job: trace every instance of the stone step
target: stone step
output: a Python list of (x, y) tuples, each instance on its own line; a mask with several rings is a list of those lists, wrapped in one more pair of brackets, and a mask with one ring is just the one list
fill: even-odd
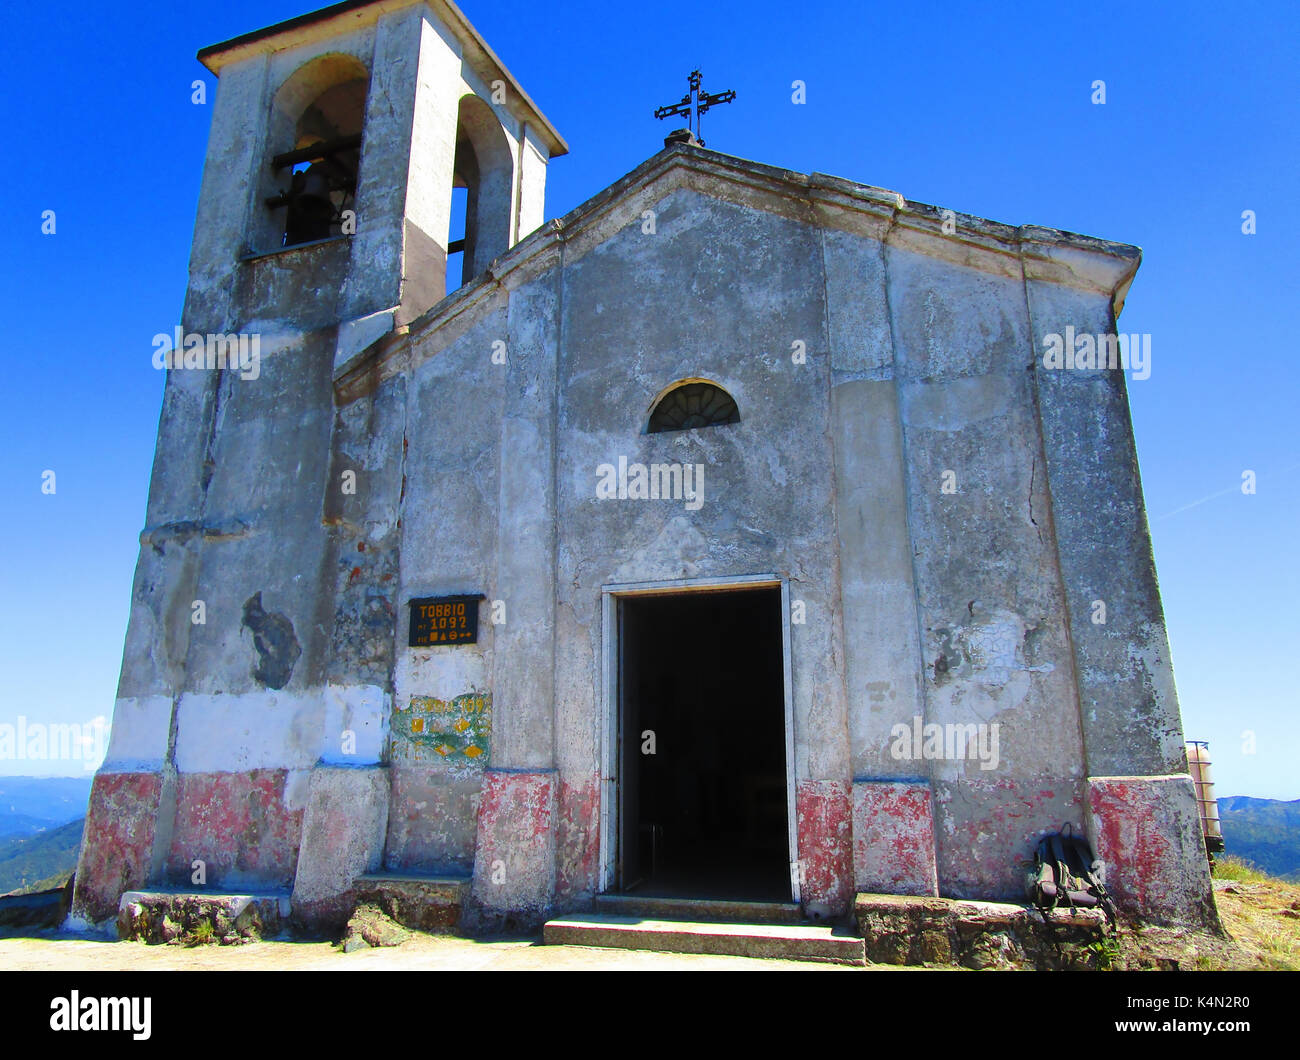
[(372, 904), (378, 906), (385, 914), (404, 927), (432, 933), (445, 933), (453, 931), (459, 923), (462, 909), (470, 888), (470, 878), (455, 876), (424, 876), (389, 873), (375, 873), (358, 877), (354, 886), (357, 904)]
[(835, 931), (828, 925), (744, 922), (660, 920), (604, 913), (565, 916), (545, 923), (542, 942), (551, 945), (567, 945), (813, 961), (853, 965), (865, 965), (864, 940)]
[(282, 892), (199, 892), (165, 889), (147, 891), (127, 891), (120, 896), (117, 923), (118, 937), (154, 943), (165, 943), (187, 938), (229, 944), (280, 936), (287, 930), (290, 911), (290, 894)]
[(800, 923), (805, 919), (798, 903), (783, 902), (701, 899), (625, 894), (605, 894), (596, 896), (595, 905), (597, 913), (662, 920), (756, 922), (761, 923)]

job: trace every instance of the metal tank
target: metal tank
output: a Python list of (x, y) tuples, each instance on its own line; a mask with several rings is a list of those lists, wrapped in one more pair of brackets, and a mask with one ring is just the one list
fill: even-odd
[(1194, 741), (1187, 741), (1187, 752), (1189, 771), (1194, 784), (1202, 830), (1209, 862), (1214, 865), (1214, 854), (1224, 851), (1217, 801), (1215, 796), (1207, 741)]

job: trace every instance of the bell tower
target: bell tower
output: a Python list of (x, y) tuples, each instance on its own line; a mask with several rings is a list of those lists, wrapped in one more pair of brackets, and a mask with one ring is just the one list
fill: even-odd
[[(456, 6), (440, 0), (352, 0), (203, 49), (197, 57), (219, 80), (194, 236), (184, 322), (186, 332), (231, 332), (256, 323), (314, 328), (375, 317), (360, 330), (370, 336), (411, 321), (542, 223), (547, 162), (568, 147)], [(451, 240), (454, 186), (467, 188), (463, 240)]]
[(148, 884), (185, 884), (195, 859), (205, 863), (208, 885), (294, 889), (295, 909), (318, 909), (337, 899), (352, 863), (328, 845), (333, 832), (313, 825), (336, 804), (346, 806), (370, 861), (382, 852), (389, 794), (383, 743), (392, 678), (391, 573), (396, 569), (402, 440), (399, 399), (358, 420), (361, 403), (339, 405), (334, 381), (352, 358), (424, 313), (542, 223), (546, 166), (566, 145), (463, 15), (445, 0), (351, 0), (205, 49), (198, 57), (219, 79), (196, 217), (181, 327), (155, 338), (155, 365), (168, 370), (109, 753), (95, 780), (74, 904), (77, 917), (98, 923), (115, 915), (122, 891)]

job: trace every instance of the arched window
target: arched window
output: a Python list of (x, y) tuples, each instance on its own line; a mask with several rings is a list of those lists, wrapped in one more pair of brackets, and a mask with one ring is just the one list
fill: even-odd
[(736, 402), (726, 390), (708, 380), (692, 379), (675, 384), (660, 395), (654, 404), (646, 433), (657, 433), (706, 427), (739, 422), (740, 418)]
[[(486, 270), (491, 261), (510, 248), (512, 236), (511, 224), (514, 175), (514, 162), (500, 121), (490, 106), (476, 95), (466, 95), (459, 104), (453, 187), (466, 190), (463, 195), (453, 193), (453, 214), (463, 210), (463, 228), (461, 216), (453, 216), (448, 245), (447, 289), (448, 293)], [(455, 275), (456, 254), (461, 254), (460, 276)], [(463, 231), (463, 238), (454, 238), (458, 230)]]
[(346, 212), (354, 210), (369, 76), (363, 64), (352, 56), (333, 54), (314, 59), (297, 70), (276, 93), (271, 120), (271, 142), (276, 152), (269, 161), (275, 193), (265, 200), (274, 216), (279, 245), (291, 246), (339, 235), (349, 230)]

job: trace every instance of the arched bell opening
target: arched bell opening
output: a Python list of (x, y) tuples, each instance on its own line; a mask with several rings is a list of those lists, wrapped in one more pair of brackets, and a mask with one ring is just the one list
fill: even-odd
[[(496, 115), (486, 103), (476, 95), (467, 95), (460, 100), (456, 149), (453, 167), (452, 215), (448, 244), (447, 288), (449, 292), (485, 271), (490, 263), (508, 250), (512, 242), (514, 163), (507, 138)], [(460, 255), (461, 265), (458, 276), (455, 267), (455, 255)], [(458, 240), (457, 230), (464, 234)]]
[(278, 246), (292, 246), (354, 232), (356, 223), (355, 206), (369, 75), (363, 63), (351, 56), (334, 54), (319, 57), (299, 68), (278, 90), (273, 101), (269, 138), (272, 150), (269, 166), (272, 192), (265, 200), (272, 219), (266, 233)]

